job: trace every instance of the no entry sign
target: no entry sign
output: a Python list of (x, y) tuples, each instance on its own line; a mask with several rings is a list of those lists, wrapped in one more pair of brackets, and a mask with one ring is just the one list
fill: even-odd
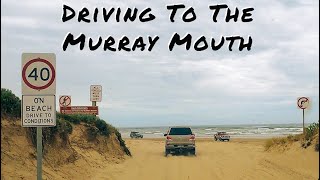
[(56, 94), (56, 58), (54, 53), (23, 53), (22, 56), (22, 93), (24, 95), (52, 95)]

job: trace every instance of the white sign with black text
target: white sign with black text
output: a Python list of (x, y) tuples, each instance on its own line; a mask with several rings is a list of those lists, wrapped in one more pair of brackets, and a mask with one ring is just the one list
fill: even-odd
[(102, 100), (102, 86), (100, 85), (91, 85), (90, 88), (90, 101), (101, 102)]
[(22, 98), (22, 126), (25, 127), (29, 127), (48, 126), (55, 126), (56, 124), (56, 112), (55, 95), (23, 95)]

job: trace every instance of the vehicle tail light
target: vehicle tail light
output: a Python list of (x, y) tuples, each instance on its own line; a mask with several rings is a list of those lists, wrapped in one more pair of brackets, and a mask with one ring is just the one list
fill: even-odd
[(172, 141), (172, 138), (170, 136), (166, 136), (166, 139)]
[(191, 140), (195, 140), (195, 135), (190, 135), (192, 136), (188, 139)]

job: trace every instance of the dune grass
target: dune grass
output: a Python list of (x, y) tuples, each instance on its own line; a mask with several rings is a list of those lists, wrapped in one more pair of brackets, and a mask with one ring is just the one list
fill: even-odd
[(313, 123), (306, 128), (305, 127), (305, 132), (304, 134), (290, 135), (286, 136), (288, 137), (284, 137), (268, 139), (265, 144), (265, 150), (268, 150), (273, 147), (278, 146), (283, 146), (296, 142), (300, 141), (302, 147), (306, 148), (311, 145), (311, 143), (314, 139), (318, 138), (317, 139), (315, 143), (315, 150), (318, 151), (319, 151), (319, 137), (318, 139), (319, 131), (319, 123)]

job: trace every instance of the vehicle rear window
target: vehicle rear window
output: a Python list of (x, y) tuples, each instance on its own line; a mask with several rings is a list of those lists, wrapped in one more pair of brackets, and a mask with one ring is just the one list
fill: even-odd
[(191, 135), (192, 133), (191, 129), (189, 128), (171, 128), (169, 135)]

